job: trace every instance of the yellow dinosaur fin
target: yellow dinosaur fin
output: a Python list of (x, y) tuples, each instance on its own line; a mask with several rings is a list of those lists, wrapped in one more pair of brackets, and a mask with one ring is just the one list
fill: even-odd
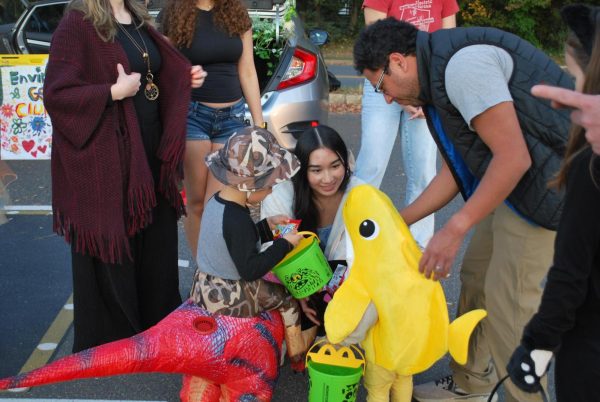
[(448, 336), (448, 348), (450, 354), (456, 362), (462, 365), (466, 364), (468, 357), (468, 349), (470, 337), (477, 324), (485, 317), (487, 316), (487, 312), (482, 309), (477, 309), (468, 312), (459, 317), (450, 324)]

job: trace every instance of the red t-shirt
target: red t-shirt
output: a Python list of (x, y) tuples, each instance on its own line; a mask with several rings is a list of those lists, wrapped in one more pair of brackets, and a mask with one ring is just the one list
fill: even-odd
[(388, 17), (392, 17), (411, 23), (421, 30), (429, 32), (432, 32), (442, 28), (442, 19), (455, 14), (460, 10), (456, 0), (364, 0), (363, 7), (367, 7), (385, 13)]

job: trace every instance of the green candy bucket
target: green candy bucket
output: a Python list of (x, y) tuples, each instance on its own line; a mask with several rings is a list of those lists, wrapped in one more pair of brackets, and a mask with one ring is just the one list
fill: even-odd
[(309, 296), (315, 293), (321, 289), (328, 283), (332, 276), (331, 268), (319, 246), (319, 241), (317, 235), (311, 232), (299, 232), (299, 234), (306, 235), (292, 251), (288, 253), (282, 261), (273, 268), (273, 272), (276, 276), (288, 290), (294, 298), (301, 299)]
[[(308, 402), (355, 402), (359, 384), (365, 368), (365, 360), (361, 351), (354, 346), (348, 347), (340, 347), (337, 349), (332, 345), (322, 341), (314, 344), (307, 353), (307, 368), (309, 376), (309, 389)], [(319, 348), (318, 352), (312, 352), (318, 346)]]

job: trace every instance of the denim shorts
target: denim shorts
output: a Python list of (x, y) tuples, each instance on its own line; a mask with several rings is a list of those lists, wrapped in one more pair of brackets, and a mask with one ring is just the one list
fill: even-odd
[(232, 134), (248, 125), (245, 119), (245, 103), (243, 98), (238, 102), (231, 106), (223, 108), (212, 108), (196, 101), (190, 102), (187, 117), (187, 127), (186, 140), (210, 140), (211, 142), (224, 144)]

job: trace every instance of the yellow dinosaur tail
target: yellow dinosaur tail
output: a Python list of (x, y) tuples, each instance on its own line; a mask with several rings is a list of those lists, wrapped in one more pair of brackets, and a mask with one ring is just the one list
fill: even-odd
[(487, 316), (487, 312), (482, 309), (477, 309), (468, 312), (459, 317), (449, 325), (448, 344), (449, 353), (456, 362), (462, 365), (466, 364), (468, 357), (468, 349), (470, 337), (477, 324), (485, 317)]

